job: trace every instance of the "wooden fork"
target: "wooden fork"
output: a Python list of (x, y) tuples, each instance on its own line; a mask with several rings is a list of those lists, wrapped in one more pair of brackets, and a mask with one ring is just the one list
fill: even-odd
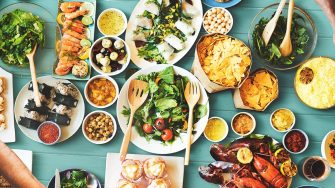
[(133, 118), (136, 111), (145, 101), (148, 95), (147, 86), (148, 88), (148, 83), (144, 81), (136, 80), (132, 80), (130, 83), (128, 90), (128, 101), (130, 108), (131, 111), (129, 119), (128, 126), (123, 139), (120, 151), (120, 160), (123, 161), (126, 157), (128, 149), (129, 142), (131, 138), (131, 134), (132, 128)]
[(184, 94), (189, 107), (189, 113), (188, 122), (186, 144), (185, 159), (184, 164), (187, 165), (189, 164), (190, 155), (190, 151), (192, 140), (193, 119), (193, 113), (195, 105), (197, 104), (200, 98), (200, 87), (198, 83), (199, 82), (188, 82), (185, 89)]
[(41, 106), (40, 95), (39, 93), (37, 80), (36, 76), (36, 72), (34, 60), (34, 56), (36, 51), (37, 45), (35, 45), (33, 50), (28, 54), (26, 54), (27, 57), (29, 61), (31, 74), (32, 80), (33, 90), (34, 96), (34, 100), (37, 107), (39, 107)]

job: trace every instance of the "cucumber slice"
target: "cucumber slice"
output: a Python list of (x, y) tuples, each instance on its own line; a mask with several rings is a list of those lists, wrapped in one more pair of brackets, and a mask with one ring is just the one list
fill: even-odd
[(82, 21), (83, 24), (86, 25), (91, 25), (93, 22), (93, 20), (91, 16), (83, 16)]
[(90, 41), (86, 39), (82, 39), (80, 42), (80, 44), (82, 47), (89, 46), (90, 47), (91, 46), (91, 42)]

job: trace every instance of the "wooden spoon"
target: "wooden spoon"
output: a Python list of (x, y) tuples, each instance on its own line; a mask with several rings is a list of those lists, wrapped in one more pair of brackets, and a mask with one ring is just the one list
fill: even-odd
[(27, 57), (29, 61), (31, 74), (33, 87), (34, 99), (36, 106), (39, 107), (41, 106), (40, 96), (39, 92), (38, 87), (36, 76), (36, 72), (34, 60), (34, 56), (37, 48), (37, 45), (35, 45), (32, 51), (28, 54), (26, 54)]
[(120, 160), (123, 161), (126, 157), (128, 149), (129, 142), (131, 138), (131, 134), (133, 119), (134, 115), (136, 111), (145, 101), (148, 95), (148, 91), (146, 91), (148, 86), (148, 83), (143, 81), (137, 80), (132, 80), (130, 83), (128, 90), (128, 101), (130, 108), (131, 111), (129, 119), (128, 126), (123, 139), (120, 151)]
[(263, 41), (264, 39), (265, 46), (267, 46), (274, 31), (276, 27), (277, 23), (278, 20), (283, 8), (284, 8), (286, 1), (287, 0), (281, 0), (281, 1), (277, 9), (275, 14), (271, 20), (269, 21), (263, 31), (262, 35)]
[(285, 57), (289, 56), (292, 52), (291, 32), (291, 28), (293, 15), (294, 7), (294, 0), (290, 0), (289, 5), (288, 11), (288, 15), (287, 26), (285, 36), (281, 44), (279, 49), (280, 51), (282, 56)]
[(184, 165), (188, 165), (189, 164), (190, 154), (190, 150), (192, 142), (192, 138), (193, 120), (193, 113), (195, 105), (197, 104), (200, 98), (200, 88), (198, 83), (196, 82), (188, 82), (185, 89), (184, 94), (189, 107), (189, 115), (188, 120), (187, 135), (185, 157)]

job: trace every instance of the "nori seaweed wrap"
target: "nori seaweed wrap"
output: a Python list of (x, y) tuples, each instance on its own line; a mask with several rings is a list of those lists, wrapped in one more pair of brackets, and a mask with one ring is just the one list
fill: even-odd
[(37, 107), (35, 102), (34, 99), (29, 99), (27, 104), (25, 106), (26, 110), (27, 108), (29, 113), (29, 111), (35, 111), (42, 115), (47, 115), (50, 110), (50, 108), (44, 103), (42, 103), (40, 107)]
[[(52, 96), (54, 92), (54, 88), (44, 83), (38, 83), (38, 89), (40, 93), (46, 97), (46, 99), (50, 99)], [(31, 81), (29, 84), (28, 90), (33, 91), (33, 86)]]
[(63, 95), (59, 93), (56, 93), (56, 97), (53, 99), (55, 103), (64, 105), (68, 107), (76, 107), (78, 103), (78, 100), (69, 95)]
[(39, 122), (35, 120), (25, 117), (20, 117), (20, 119), (18, 123), (19, 123), (19, 125), (23, 126), (29, 129), (37, 130), (37, 129), (41, 123), (42, 122)]
[(49, 121), (51, 121), (63, 126), (68, 126), (70, 123), (71, 119), (66, 115), (64, 115), (56, 113), (50, 112), (47, 119)]

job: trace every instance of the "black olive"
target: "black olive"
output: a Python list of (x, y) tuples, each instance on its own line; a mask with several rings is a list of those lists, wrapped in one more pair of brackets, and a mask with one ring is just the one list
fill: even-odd
[(102, 48), (100, 51), (101, 54), (102, 52), (102, 55), (107, 56), (111, 55), (110, 54), (110, 51), (106, 48)]

